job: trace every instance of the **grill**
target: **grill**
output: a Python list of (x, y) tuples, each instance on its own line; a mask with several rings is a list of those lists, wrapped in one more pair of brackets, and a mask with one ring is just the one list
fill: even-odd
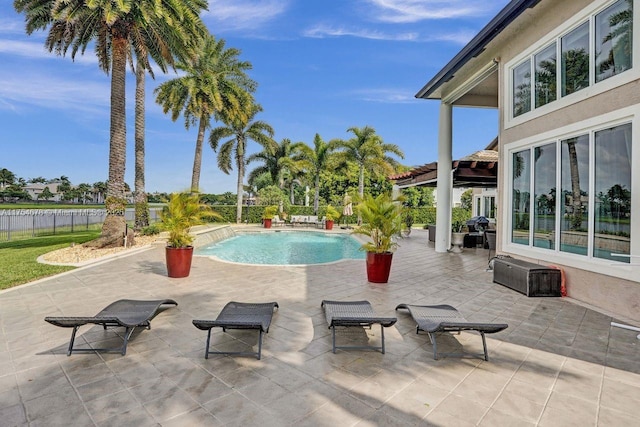
[(481, 232), (488, 227), (489, 221), (486, 217), (482, 216), (474, 216), (467, 221), (466, 224), (470, 232)]

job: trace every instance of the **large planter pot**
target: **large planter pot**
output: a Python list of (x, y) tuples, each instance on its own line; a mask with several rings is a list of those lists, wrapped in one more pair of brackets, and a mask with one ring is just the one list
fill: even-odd
[(272, 219), (263, 219), (263, 224), (264, 228), (271, 228), (272, 224)]
[(387, 283), (389, 277), (393, 254), (392, 252), (381, 253), (367, 252), (366, 261), (368, 281), (374, 283)]
[(174, 278), (181, 278), (189, 276), (193, 253), (193, 247), (191, 246), (180, 248), (175, 248), (167, 246), (166, 249), (166, 259), (168, 276)]
[(326, 220), (325, 223), (325, 229), (328, 230), (332, 230), (334, 225), (334, 221), (332, 220)]
[(462, 251), (462, 247), (464, 243), (464, 238), (466, 234), (467, 233), (464, 233), (452, 232), (451, 241), (452, 247), (451, 252), (456, 253), (461, 253)]

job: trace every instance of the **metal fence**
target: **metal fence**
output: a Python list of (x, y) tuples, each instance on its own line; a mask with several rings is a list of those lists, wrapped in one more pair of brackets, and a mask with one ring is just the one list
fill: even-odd
[[(102, 209), (0, 209), (0, 242), (53, 234), (65, 232), (77, 232), (101, 228), (106, 216), (106, 210)], [(161, 208), (150, 208), (149, 223), (158, 222)], [(136, 218), (134, 209), (125, 209), (125, 220), (132, 226)]]

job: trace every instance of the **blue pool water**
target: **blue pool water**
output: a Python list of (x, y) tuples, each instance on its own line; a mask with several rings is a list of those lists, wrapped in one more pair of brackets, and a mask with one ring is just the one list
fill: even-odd
[(283, 231), (240, 234), (236, 236), (195, 250), (197, 255), (211, 255), (223, 260), (240, 263), (274, 265), (322, 264), (347, 259), (365, 259), (365, 253), (359, 250), (361, 244), (355, 239), (348, 235), (327, 234), (316, 232), (293, 232)]

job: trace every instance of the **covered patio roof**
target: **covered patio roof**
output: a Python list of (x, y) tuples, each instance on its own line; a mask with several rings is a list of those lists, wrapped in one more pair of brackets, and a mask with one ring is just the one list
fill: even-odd
[[(497, 187), (498, 158), (498, 152), (491, 150), (482, 150), (463, 158), (452, 162), (453, 182), (453, 187)], [(424, 186), (437, 187), (437, 162), (432, 162), (403, 173), (397, 174), (389, 177), (389, 179), (396, 181), (396, 185), (400, 188), (405, 188), (415, 186)]]

